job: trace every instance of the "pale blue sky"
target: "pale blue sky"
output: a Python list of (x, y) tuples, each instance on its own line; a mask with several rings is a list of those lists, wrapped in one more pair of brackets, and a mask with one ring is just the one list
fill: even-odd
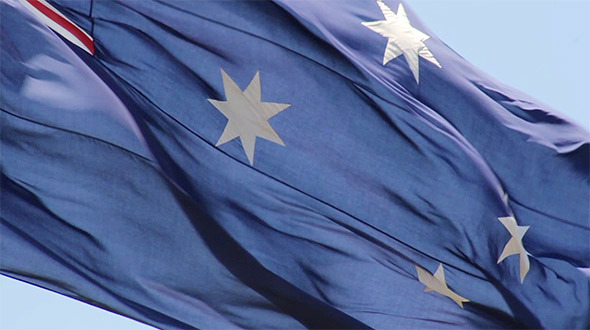
[[(407, 0), (408, 4), (439, 37), (465, 58), (499, 80), (523, 91), (590, 129), (590, 66), (588, 62), (590, 47), (590, 0), (469, 0), (455, 1), (433, 0)], [(0, 276), (0, 329), (152, 329), (145, 325), (53, 293)]]

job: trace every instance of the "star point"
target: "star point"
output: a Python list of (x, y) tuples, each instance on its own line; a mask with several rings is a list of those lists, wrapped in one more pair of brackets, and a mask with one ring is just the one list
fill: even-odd
[(229, 120), (215, 146), (219, 146), (239, 137), (244, 151), (250, 164), (253, 166), (255, 150), (256, 138), (260, 137), (285, 147), (284, 142), (268, 122), (269, 119), (289, 107), (290, 104), (267, 102), (261, 101), (261, 84), (259, 71), (256, 73), (245, 90), (243, 92), (239, 87), (223, 69), (221, 69), (223, 85), (227, 101), (208, 99), (211, 104)]
[(426, 287), (424, 291), (427, 292), (433, 291), (441, 294), (451, 299), (456, 303), (463, 309), (463, 302), (469, 302), (469, 300), (459, 295), (450, 289), (447, 285), (445, 277), (444, 270), (442, 262), (437, 269), (434, 274), (429, 273), (428, 271), (418, 266), (415, 266), (417, 271), (419, 281), (425, 285)]
[(442, 67), (424, 42), (431, 37), (412, 26), (401, 2), (396, 13), (382, 1), (378, 0), (377, 2), (385, 20), (362, 22), (363, 25), (375, 32), (387, 38), (388, 42), (383, 57), (383, 65), (385, 65), (390, 61), (401, 55), (403, 55), (417, 83), (419, 83), (419, 56), (434, 64), (438, 67)]
[(528, 256), (531, 254), (523, 247), (522, 239), (530, 227), (531, 226), (519, 226), (515, 218), (511, 216), (509, 217), (499, 217), (498, 219), (510, 233), (511, 237), (509, 241), (506, 244), (497, 262), (498, 264), (509, 256), (519, 254), (520, 278), (522, 284), (530, 268), (530, 262)]

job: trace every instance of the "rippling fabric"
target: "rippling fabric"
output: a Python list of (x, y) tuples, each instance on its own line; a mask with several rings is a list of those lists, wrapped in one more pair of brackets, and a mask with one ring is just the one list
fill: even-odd
[[(588, 328), (590, 291), (587, 270), (590, 266), (589, 173), (589, 133), (531, 98), (489, 78), (452, 51), (405, 6), (411, 25), (431, 37), (424, 42), (441, 66), (420, 58), (418, 82), (403, 55), (382, 64), (388, 40), (361, 23), (385, 19), (377, 1), (278, 1), (274, 2), (144, 1), (51, 1), (52, 5), (93, 37), (96, 51), (92, 57), (45, 26), (18, 1), (1, 1), (2, 170), (0, 272), (161, 328), (440, 328), (475, 327), (500, 328)], [(226, 101), (230, 97), (226, 75), (244, 92), (258, 72), (262, 101), (289, 105), (271, 118), (265, 118), (285, 145), (257, 138), (253, 163), (247, 158), (241, 138), (218, 144), (229, 119), (209, 100)], [(497, 261), (513, 235), (498, 219), (510, 217), (528, 229), (520, 241), (528, 253)], [(432, 277), (466, 300), (462, 305), (421, 281), (417, 267), (433, 275), (442, 266), (445, 277)], [(531, 265), (522, 282), (519, 258), (526, 258)], [(398, 1), (384, 1), (388, 7), (400, 14)]]

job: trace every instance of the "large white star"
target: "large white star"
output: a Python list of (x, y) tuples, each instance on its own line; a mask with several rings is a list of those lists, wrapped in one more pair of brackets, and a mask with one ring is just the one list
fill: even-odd
[(259, 73), (258, 71), (246, 89), (243, 92), (225, 71), (221, 70), (224, 88), (227, 101), (209, 99), (207, 100), (229, 120), (223, 132), (216, 145), (217, 147), (238, 137), (241, 139), (242, 146), (251, 165), (253, 166), (256, 138), (260, 137), (284, 146), (286, 145), (268, 122), (269, 119), (290, 106), (289, 104), (266, 102), (261, 102), (261, 86)]
[(397, 14), (390, 9), (385, 3), (380, 0), (377, 2), (386, 20), (366, 22), (362, 22), (363, 25), (389, 39), (388, 40), (383, 59), (383, 65), (385, 65), (391, 60), (403, 54), (414, 76), (417, 83), (419, 82), (419, 56), (431, 62), (440, 68), (441, 66), (425, 44), (423, 42), (431, 37), (412, 26), (401, 3), (399, 4)]
[(450, 298), (458, 304), (463, 309), (463, 302), (469, 302), (469, 300), (459, 295), (453, 291), (447, 286), (442, 263), (441, 263), (434, 274), (433, 276), (426, 270), (418, 266), (416, 266), (419, 281), (426, 286), (425, 292), (434, 291)]
[(520, 278), (522, 283), (530, 268), (529, 254), (524, 247), (522, 241), (523, 237), (529, 228), (529, 226), (518, 226), (515, 217), (500, 217), (498, 219), (510, 233), (512, 237), (505, 246), (497, 262), (498, 263), (502, 262), (507, 257), (516, 254), (520, 255)]

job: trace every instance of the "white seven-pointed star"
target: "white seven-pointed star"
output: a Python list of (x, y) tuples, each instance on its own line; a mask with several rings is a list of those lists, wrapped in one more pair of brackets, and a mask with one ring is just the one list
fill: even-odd
[(439, 293), (450, 298), (458, 304), (463, 309), (463, 302), (469, 302), (469, 300), (461, 296), (449, 289), (446, 283), (443, 266), (441, 263), (433, 276), (429, 272), (418, 266), (416, 266), (419, 281), (426, 286), (425, 292), (434, 291)]
[(217, 147), (238, 137), (240, 138), (242, 146), (251, 165), (253, 165), (256, 138), (260, 137), (284, 146), (286, 145), (268, 122), (269, 119), (291, 105), (287, 104), (266, 102), (261, 102), (261, 86), (259, 73), (258, 71), (246, 89), (243, 92), (234, 81), (229, 76), (225, 71), (221, 70), (223, 83), (227, 101), (209, 99), (207, 100), (229, 120), (223, 132), (216, 145)]
[(423, 42), (431, 37), (412, 26), (401, 3), (399, 4), (397, 14), (392, 11), (385, 3), (380, 0), (377, 2), (386, 20), (366, 22), (362, 22), (363, 25), (389, 39), (388, 40), (383, 59), (383, 65), (385, 65), (391, 60), (403, 54), (414, 76), (417, 83), (419, 82), (419, 56), (431, 62), (440, 68), (441, 66), (425, 44)]
[(502, 262), (507, 257), (518, 253), (520, 257), (520, 278), (522, 283), (530, 268), (530, 264), (528, 256), (530, 255), (525, 249), (522, 242), (523, 237), (529, 228), (529, 226), (518, 226), (515, 217), (500, 217), (498, 219), (510, 233), (512, 237), (505, 246), (497, 262), (498, 263)]

